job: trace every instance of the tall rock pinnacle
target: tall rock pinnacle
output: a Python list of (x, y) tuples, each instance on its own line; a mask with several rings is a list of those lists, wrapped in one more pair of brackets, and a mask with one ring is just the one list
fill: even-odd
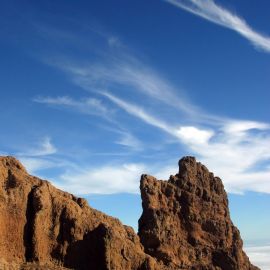
[(258, 268), (251, 265), (248, 258), (242, 249), (242, 241), (238, 230), (233, 224), (230, 218), (228, 206), (228, 199), (221, 180), (213, 175), (204, 165), (197, 163), (194, 157), (184, 157), (179, 162), (179, 172), (176, 176), (171, 176), (168, 181), (161, 181), (147, 175), (142, 176), (140, 185), (141, 191), (143, 211), (142, 215), (139, 221), (139, 236), (147, 254), (151, 255), (170, 269), (202, 269), (243, 270), (253, 270)]

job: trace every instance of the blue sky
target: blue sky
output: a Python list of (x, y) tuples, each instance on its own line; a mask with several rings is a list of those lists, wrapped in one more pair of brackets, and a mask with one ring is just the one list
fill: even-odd
[[(50, 180), (57, 186), (68, 191), (89, 198), (90, 205), (120, 218), (123, 222), (136, 227), (141, 210), (138, 185), (141, 173), (151, 174), (161, 179), (168, 179), (169, 175), (177, 173), (177, 160), (185, 155), (193, 155), (223, 180), (226, 189), (229, 193), (231, 213), (234, 222), (239, 227), (246, 244), (265, 246), (264, 252), (269, 252), (270, 236), (269, 232), (270, 178), (270, 109), (269, 105), (270, 63), (269, 1), (228, 1), (197, 0), (101, 1), (18, 1), (2, 1), (0, 12), (0, 37), (1, 81), (0, 118), (1, 122), (0, 151), (1, 155), (14, 155), (20, 159), (31, 173)], [(251, 257), (258, 252), (252, 247), (249, 251)], [(263, 253), (260, 246), (261, 257), (254, 258), (262, 261)]]

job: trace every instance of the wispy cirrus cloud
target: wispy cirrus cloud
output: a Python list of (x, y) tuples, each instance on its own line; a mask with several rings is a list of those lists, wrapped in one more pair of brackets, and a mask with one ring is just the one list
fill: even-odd
[(102, 116), (107, 118), (111, 113), (112, 115), (112, 111), (107, 108), (102, 102), (101, 100), (94, 98), (83, 98), (79, 100), (76, 100), (68, 96), (49, 97), (39, 96), (33, 99), (34, 102), (45, 104), (58, 107), (63, 107), (70, 108), (85, 114), (92, 115), (97, 115)]
[(113, 110), (104, 105), (100, 99), (92, 98), (85, 98), (78, 100), (72, 98), (68, 96), (48, 97), (44, 97), (40, 96), (33, 99), (34, 102), (40, 103), (57, 107), (71, 109), (80, 113), (88, 115), (93, 115), (103, 117), (110, 122), (114, 122), (118, 127), (113, 129), (111, 128), (105, 128), (108, 130), (118, 134), (119, 138), (113, 143), (127, 147), (133, 150), (137, 151), (142, 149), (142, 142), (138, 139), (130, 132), (124, 129), (117, 125), (117, 122), (114, 121), (112, 117), (113, 115)]
[(151, 99), (155, 100), (155, 102), (161, 102), (173, 107), (187, 116), (196, 118), (197, 113), (201, 115), (201, 118), (213, 120), (214, 116), (207, 115), (202, 109), (192, 103), (184, 92), (182, 88), (181, 92), (162, 76), (148, 65), (139, 60), (139, 57), (135, 57), (126, 51), (120, 50), (111, 55), (106, 55), (106, 59), (101, 59), (97, 62), (80, 62), (67, 60), (56, 60), (49, 62), (49, 64), (60, 69), (65, 72), (71, 77), (73, 82), (89, 92), (99, 93), (101, 90), (114, 88), (117, 92), (121, 89), (125, 89), (125, 93), (136, 94), (140, 94)]
[(36, 146), (31, 146), (27, 149), (25, 151), (16, 153), (16, 155), (20, 156), (37, 157), (51, 155), (56, 153), (57, 152), (57, 148), (52, 144), (51, 139), (51, 138), (47, 136), (43, 138), (39, 141), (39, 142), (34, 145)]
[(107, 97), (110, 100), (115, 104), (124, 110), (131, 115), (135, 116), (135, 117), (139, 118), (148, 124), (159, 128), (163, 130), (170, 130), (166, 123), (163, 121), (147, 113), (143, 108), (125, 101), (123, 99), (119, 98), (112, 94), (107, 92), (100, 92), (103, 96)]
[(186, 146), (189, 151), (196, 156), (218, 175), (222, 177), (228, 191), (239, 193), (250, 190), (260, 192), (266, 192), (270, 193), (270, 172), (269, 168), (261, 168), (257, 171), (255, 166), (261, 162), (270, 160), (270, 154), (268, 150), (270, 147), (270, 134), (269, 136), (270, 124), (252, 121), (228, 120), (223, 122), (218, 126), (206, 127), (200, 127), (192, 125), (188, 126), (176, 126), (145, 112), (143, 108), (123, 100), (108, 93), (103, 94), (129, 114), (140, 119), (150, 125), (154, 126), (171, 135), (179, 139), (180, 143)]
[[(132, 130), (132, 118), (137, 118), (147, 125), (154, 128), (152, 134), (166, 134), (183, 150), (190, 155), (194, 155), (202, 162), (223, 179), (227, 191), (241, 193), (247, 191), (256, 191), (270, 193), (270, 157), (268, 149), (270, 148), (270, 128), (269, 123), (263, 123), (259, 121), (242, 120), (210, 114), (189, 100), (183, 89), (175, 86), (161, 74), (138, 57), (121, 47), (121, 50), (113, 50), (95, 62), (65, 60), (49, 62), (49, 64), (67, 73), (72, 82), (88, 92), (90, 96), (96, 96), (110, 108), (116, 108), (113, 121), (118, 127), (124, 125), (126, 130)], [(160, 165), (158, 170), (154, 169), (155, 164), (144, 164), (148, 171), (158, 176), (162, 176), (171, 169), (173, 174), (175, 165), (163, 164), (163, 170)], [(122, 145), (137, 146), (132, 133), (125, 135), (115, 142)], [(71, 103), (62, 99), (54, 101), (50, 99), (48, 103)], [(204, 8), (203, 2), (194, 0), (193, 2)], [(80, 106), (72, 104), (76, 109), (80, 111)], [(115, 187), (113, 193), (123, 189)], [(122, 170), (122, 160), (117, 167)], [(208, 0), (206, 3), (215, 5), (212, 1)], [(102, 166), (99, 170), (107, 169), (107, 166)], [(94, 175), (89, 183), (95, 182)], [(132, 190), (126, 185), (126, 190)]]
[[(156, 76), (157, 80), (153, 79), (152, 73), (144, 74), (143, 80), (138, 76), (139, 83), (135, 82), (133, 74), (138, 72), (136, 68), (134, 72), (125, 73), (122, 83), (120, 73), (116, 75), (114, 69), (96, 69), (97, 73), (92, 69), (88, 70), (83, 64), (81, 70), (77, 65), (76, 69), (68, 68), (74, 82), (90, 93), (92, 91), (107, 99), (133, 117), (137, 118), (149, 125), (161, 130), (176, 139), (180, 145), (184, 146), (189, 153), (196, 156), (218, 175), (223, 179), (226, 189), (230, 192), (242, 193), (249, 190), (254, 191), (270, 193), (270, 170), (265, 166), (257, 169), (258, 164), (266, 162), (268, 165), (270, 157), (268, 149), (270, 148), (269, 124), (255, 121), (245, 120), (240, 120), (217, 116), (205, 113), (188, 101), (184, 106), (176, 107), (180, 99), (178, 94), (181, 90), (175, 92), (173, 87), (161, 87), (164, 85), (170, 85), (159, 75)], [(114, 94), (118, 88), (114, 85), (126, 87), (127, 91), (132, 91), (143, 94), (150, 97), (157, 102), (157, 106), (152, 108), (150, 112), (145, 109), (148, 103), (147, 100), (139, 105), (138, 100), (134, 99), (132, 103)], [(158, 103), (173, 108), (174, 114), (179, 110), (188, 116), (183, 124), (183, 115), (180, 117), (178, 122), (172, 121), (166, 114), (162, 120)], [(161, 175), (158, 171), (152, 170), (149, 166), (149, 170)], [(144, 83), (150, 87), (141, 87)], [(169, 168), (174, 168), (172, 166), (165, 165)], [(104, 88), (113, 90), (103, 90)], [(118, 95), (122, 95), (120, 91)]]
[[(25, 156), (18, 156), (19, 159), (25, 167), (27, 169), (28, 173), (33, 174), (42, 178), (47, 178), (43, 176), (46, 175), (46, 171), (54, 170), (56, 169), (62, 172), (69, 168), (69, 170), (77, 171), (80, 167), (80, 165), (75, 162), (70, 161), (67, 157), (59, 156), (53, 156), (49, 155), (51, 156), (41, 156), (37, 157)], [(54, 182), (56, 179), (52, 177), (50, 177), (50, 181)], [(71, 192), (75, 192), (77, 191), (68, 190)]]
[(143, 164), (135, 163), (127, 163), (120, 166), (110, 165), (106, 165), (96, 168), (81, 169), (77, 171), (70, 172), (68, 171), (60, 177), (60, 181), (56, 181), (55, 184), (60, 188), (71, 191), (75, 192), (78, 194), (108, 194), (125, 192), (132, 193), (138, 193), (139, 182), (138, 181), (142, 172), (146, 169)]
[(177, 7), (187, 11), (211, 22), (230, 29), (236, 32), (251, 42), (255, 47), (264, 51), (270, 54), (270, 37), (260, 33), (252, 28), (246, 21), (237, 15), (217, 4), (216, 4), (214, 0), (164, 0), (167, 2)]
[(120, 130), (116, 132), (120, 134), (120, 138), (119, 139), (115, 141), (115, 143), (121, 145), (125, 147), (130, 148), (136, 151), (140, 151), (143, 149), (143, 145), (141, 141), (132, 134), (129, 132), (121, 130)]
[(30, 174), (38, 174), (39, 171), (48, 169), (55, 168), (56, 164), (52, 160), (44, 158), (38, 157), (20, 156), (19, 157), (19, 158), (22, 163)]
[(38, 141), (31, 145), (26, 148), (19, 152), (15, 153), (15, 156), (17, 156), (27, 169), (29, 173), (34, 173), (40, 170), (43, 170), (55, 167), (55, 162), (52, 161), (50, 157), (57, 153), (57, 149), (53, 143), (52, 144), (51, 139), (49, 136), (45, 136)]

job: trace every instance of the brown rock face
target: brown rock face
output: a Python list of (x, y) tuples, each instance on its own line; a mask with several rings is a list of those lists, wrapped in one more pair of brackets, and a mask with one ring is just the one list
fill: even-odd
[(204, 165), (196, 162), (195, 158), (191, 157), (185, 157), (179, 161), (179, 173), (172, 177), (167, 181), (156, 180), (154, 177), (143, 175), (141, 179), (141, 192), (143, 209), (143, 213), (139, 221), (139, 235), (146, 252), (161, 262), (170, 269), (201, 269), (244, 270), (259, 269), (251, 265), (248, 258), (241, 248), (243, 244), (238, 230), (233, 224), (230, 218), (228, 206), (228, 199), (221, 180), (213, 175)]
[(142, 176), (141, 187), (143, 201), (143, 213), (139, 223), (139, 236), (135, 234), (132, 228), (121, 224), (119, 220), (106, 215), (90, 207), (85, 200), (57, 189), (48, 182), (29, 175), (24, 168), (14, 157), (0, 157), (0, 269), (51, 269), (114, 270), (150, 270), (193, 269), (252, 270), (257, 268), (252, 266), (242, 250), (242, 243), (238, 231), (233, 225), (229, 217), (227, 197), (220, 180), (216, 178), (202, 165), (196, 162), (194, 158), (185, 158), (180, 161), (180, 173), (167, 181), (158, 181), (154, 178), (149, 176)]
[(58, 190), (48, 182), (29, 175), (20, 163), (12, 157), (0, 157), (0, 269), (60, 269), (60, 266), (73, 269), (110, 270), (155, 269), (155, 260), (145, 253), (138, 237), (131, 227), (125, 226), (117, 219), (108, 216), (88, 206), (87, 202), (68, 193)]

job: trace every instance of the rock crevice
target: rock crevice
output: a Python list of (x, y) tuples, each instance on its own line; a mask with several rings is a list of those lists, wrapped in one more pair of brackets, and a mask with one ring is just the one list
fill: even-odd
[(35, 216), (34, 197), (34, 193), (37, 186), (33, 186), (27, 197), (26, 208), (26, 212), (25, 214), (26, 220), (24, 228), (24, 235), (23, 235), (25, 250), (25, 257), (26, 261), (34, 261), (35, 259), (34, 252), (35, 248), (34, 237), (34, 226)]

